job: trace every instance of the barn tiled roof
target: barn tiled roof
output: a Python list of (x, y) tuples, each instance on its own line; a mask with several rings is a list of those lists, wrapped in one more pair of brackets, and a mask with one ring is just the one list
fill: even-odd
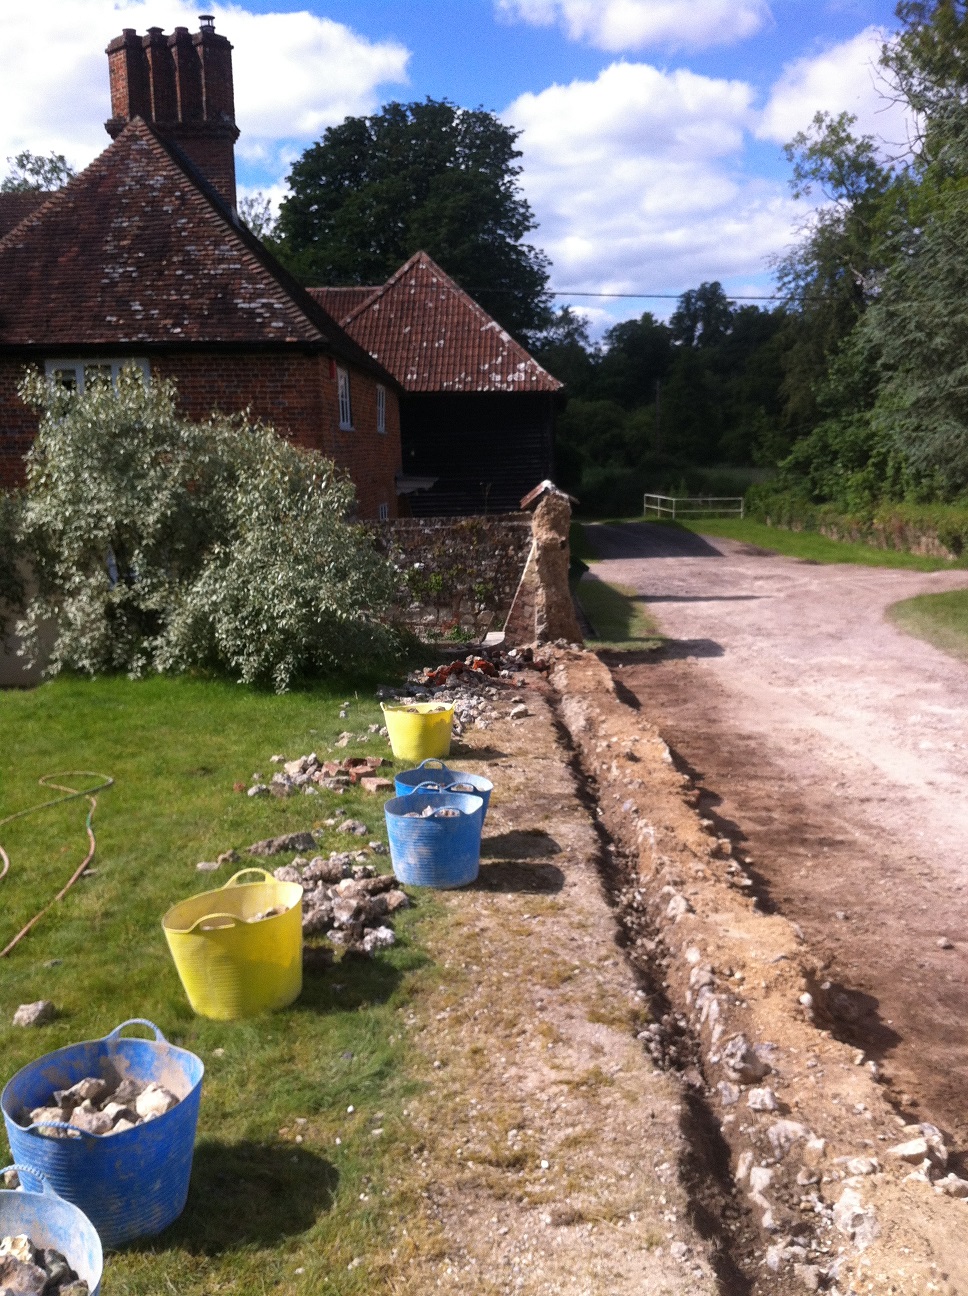
[(335, 320), (341, 322), (352, 312), (372, 296), (380, 291), (380, 286), (369, 286), (310, 287), (307, 290), (312, 297), (330, 313)]
[(321, 345), (373, 370), (373, 361), (264, 249), (174, 146), (165, 143), (137, 117), (92, 164), (0, 239), (0, 345), (57, 348), (193, 343), (256, 345), (287, 343)]
[(385, 284), (340, 318), (347, 331), (409, 392), (555, 392), (563, 385), (550, 375), (424, 252), (417, 252)]
[(0, 193), (0, 239), (23, 219), (51, 196), (49, 192), (34, 190), (20, 192)]

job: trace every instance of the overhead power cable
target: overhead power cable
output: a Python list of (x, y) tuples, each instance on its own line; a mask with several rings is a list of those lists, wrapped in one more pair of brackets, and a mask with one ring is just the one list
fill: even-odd
[[(610, 298), (651, 299), (659, 299), (678, 300), (685, 294), (659, 293), (631, 293), (609, 292), (594, 292), (563, 290), (548, 290), (549, 295), (556, 296)], [(737, 301), (779, 301), (785, 299), (778, 295), (751, 295), (731, 294), (727, 293), (726, 297), (730, 300)]]

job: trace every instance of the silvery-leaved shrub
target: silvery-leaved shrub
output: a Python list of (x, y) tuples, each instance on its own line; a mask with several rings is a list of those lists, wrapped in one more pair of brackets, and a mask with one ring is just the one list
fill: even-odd
[(91, 674), (120, 670), (132, 675), (197, 666), (229, 671), (243, 682), (268, 682), (282, 692), (298, 678), (349, 666), (395, 649), (395, 634), (382, 620), (393, 591), (393, 568), (378, 555), (365, 531), (346, 522), (355, 502), (352, 484), (323, 456), (294, 447), (268, 427), (242, 417), (195, 423), (177, 413), (174, 384), (154, 381), (146, 386), (137, 370), (123, 370), (116, 385), (91, 386), (82, 396), (58, 388), (34, 373), (23, 383), (22, 396), (42, 414), (38, 434), (28, 458), (22, 535), (32, 555), (38, 591), (18, 626), (30, 655), (37, 653), (38, 631), (46, 620), (57, 626), (48, 672), (69, 668)]

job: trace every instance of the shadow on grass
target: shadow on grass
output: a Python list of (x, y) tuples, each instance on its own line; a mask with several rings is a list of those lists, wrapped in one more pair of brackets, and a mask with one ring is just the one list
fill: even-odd
[(339, 1179), (338, 1170), (326, 1159), (297, 1145), (244, 1142), (230, 1144), (205, 1138), (196, 1145), (188, 1202), (182, 1216), (159, 1237), (132, 1244), (130, 1251), (158, 1252), (175, 1246), (196, 1254), (214, 1256), (252, 1245), (270, 1246), (311, 1229), (320, 1214), (332, 1208)]
[(482, 862), (478, 878), (470, 889), (526, 894), (554, 894), (561, 891), (564, 885), (564, 873), (556, 865), (539, 863), (525, 863), (503, 860), (492, 862)]
[(289, 1011), (317, 1013), (356, 1010), (366, 1005), (382, 1004), (388, 1001), (399, 987), (404, 975), (429, 964), (431, 960), (414, 947), (406, 945), (401, 955), (399, 946), (394, 950), (395, 958), (391, 963), (388, 958), (346, 953), (333, 966), (325, 967), (325, 958), (321, 957), (316, 965), (304, 966), (303, 992)]

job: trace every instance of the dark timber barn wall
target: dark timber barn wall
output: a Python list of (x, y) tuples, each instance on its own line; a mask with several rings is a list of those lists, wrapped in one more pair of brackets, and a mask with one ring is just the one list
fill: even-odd
[(539, 482), (553, 476), (553, 425), (556, 396), (550, 393), (459, 393), (407, 393), (402, 397), (400, 410), (404, 476), (436, 477), (435, 486), (407, 496), (411, 514), (417, 517), (498, 513), (516, 510), (522, 497)]

